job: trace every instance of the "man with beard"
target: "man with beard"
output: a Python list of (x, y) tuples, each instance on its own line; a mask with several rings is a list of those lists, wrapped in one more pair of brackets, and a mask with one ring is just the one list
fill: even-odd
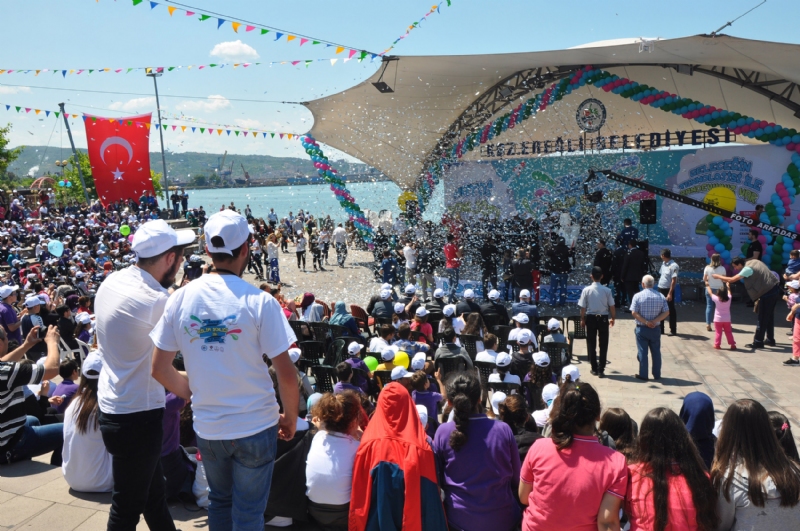
[(175, 530), (166, 502), (164, 474), (160, 464), (165, 398), (164, 387), (151, 377), (151, 368), (154, 345), (149, 335), (162, 316), (168, 297), (167, 288), (173, 285), (183, 262), (183, 251), (195, 238), (193, 230), (174, 231), (164, 220), (153, 220), (142, 225), (133, 236), (132, 249), (139, 259), (136, 264), (108, 276), (99, 288), (95, 303), (98, 342), (104, 363), (98, 383), (99, 424), (104, 443), (112, 458), (113, 487), (111, 508), (107, 527), (109, 531), (135, 528), (142, 513), (150, 529)]

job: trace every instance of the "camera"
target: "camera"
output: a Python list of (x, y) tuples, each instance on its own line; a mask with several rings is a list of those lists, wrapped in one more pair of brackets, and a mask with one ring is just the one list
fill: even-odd
[(42, 325), (39, 329), (38, 333), (38, 337), (39, 339), (43, 339), (45, 338), (47, 334), (48, 328), (46, 325)]
[(194, 280), (200, 277), (203, 274), (202, 267), (204, 264), (201, 258), (197, 256), (193, 255), (186, 263), (184, 270), (185, 278), (189, 280)]

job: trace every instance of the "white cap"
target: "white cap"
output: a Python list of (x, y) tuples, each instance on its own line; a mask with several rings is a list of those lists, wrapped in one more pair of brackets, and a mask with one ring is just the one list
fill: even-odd
[(474, 290), (470, 289), (468, 289), (464, 291), (464, 298), (467, 299), (474, 299), (475, 297), (475, 295)]
[(423, 352), (419, 352), (414, 355), (411, 361), (410, 366), (414, 371), (423, 370), (426, 360), (426, 354)]
[(385, 283), (381, 285), (381, 290), (385, 290), (386, 289), (391, 290), (393, 286), (389, 283)]
[(540, 367), (547, 367), (550, 363), (550, 357), (546, 352), (540, 351), (533, 354), (533, 363)]
[(0, 286), (0, 299), (4, 299), (6, 298), (19, 289), (16, 285), (12, 286), (6, 285), (2, 285), (4, 286)]
[(390, 361), (394, 359), (396, 353), (395, 350), (390, 347), (388, 347), (383, 349), (381, 353), (381, 357), (383, 361)]
[(382, 300), (387, 300), (391, 297), (391, 293), (392, 293), (390, 289), (382, 289), (380, 292), (380, 296)]
[(519, 333), (517, 337), (517, 344), (524, 345), (532, 342), (533, 338), (533, 332), (528, 329), (522, 329)]
[(406, 294), (415, 294), (416, 292), (416, 288), (414, 284), (408, 284), (405, 288), (405, 290), (404, 290)]
[(499, 367), (506, 367), (510, 366), (512, 360), (511, 355), (505, 352), (501, 352), (496, 355), (495, 364)]
[[(98, 379), (103, 365), (102, 357), (96, 351), (88, 354), (81, 366), (81, 374), (88, 379)], [(89, 371), (93, 371), (97, 374), (88, 374)]]
[(562, 381), (564, 381), (569, 374), (572, 382), (576, 382), (580, 378), (580, 374), (578, 368), (574, 365), (567, 365), (562, 368)]
[(438, 288), (436, 289), (435, 289), (433, 294), (434, 298), (440, 298), (444, 297), (445, 294), (443, 289), (442, 288)]
[(297, 348), (289, 348), (288, 351), (289, 356), (293, 364), (294, 363), (295, 363), (300, 359), (301, 355), (301, 349)]
[(547, 327), (549, 330), (556, 330), (560, 328), (561, 327), (561, 323), (558, 319), (554, 318), (552, 318), (548, 320)]
[(404, 312), (405, 310), (405, 305), (399, 302), (395, 303), (393, 308), (395, 314), (400, 314)]
[(165, 221), (160, 219), (150, 221), (144, 224), (138, 229), (134, 235), (131, 247), (139, 258), (148, 258), (156, 256), (167, 251), (175, 246), (191, 244), (195, 238), (194, 230), (188, 229), (176, 231)]
[(520, 291), (519, 298), (521, 299), (525, 298), (530, 299), (531, 295), (529, 290), (525, 289), (524, 289)]
[(348, 346), (348, 353), (352, 356), (357, 356), (360, 352), (362, 350), (363, 346), (357, 342), (353, 341)]
[(38, 295), (30, 295), (32, 296), (28, 296), (25, 300), (25, 305), (27, 308), (31, 308), (43, 304), (42, 300), (40, 299)]
[(800, 281), (796, 280), (793, 280), (785, 284), (789, 287), (795, 289), (800, 289)]
[(491, 400), (491, 406), (493, 411), (495, 415), (499, 415), (499, 404), (503, 402), (508, 396), (504, 393), (499, 391), (492, 394)]
[(397, 366), (392, 369), (391, 375), (391, 379), (394, 381), (398, 380), (402, 378), (410, 378), (414, 374), (408, 371), (402, 366)]
[(545, 385), (542, 391), (542, 398), (546, 404), (553, 400), (557, 397), (559, 391), (559, 387), (555, 384), (550, 383), (550, 384)]
[[(206, 238), (206, 242), (209, 252), (213, 253), (217, 252), (232, 255), (232, 250), (238, 248), (248, 240), (253, 231), (245, 218), (240, 214), (232, 210), (222, 210), (210, 216), (204, 227), (204, 231)], [(217, 247), (211, 244), (211, 239), (217, 236), (221, 237), (223, 241), (223, 246)]]
[(417, 308), (416, 313), (415, 311), (416, 316), (423, 317), (427, 316), (428, 312), (426, 308), (422, 306), (421, 306)]
[(443, 314), (449, 317), (452, 317), (456, 312), (456, 306), (452, 304), (449, 304), (444, 306), (443, 310)]
[(529, 322), (529, 316), (523, 313), (519, 313), (512, 318), (512, 319), (517, 322), (521, 324), (528, 324)]
[(76, 274), (76, 278), (83, 278), (85, 276), (84, 272), (80, 271), (79, 270)]
[(416, 407), (420, 420), (423, 426), (427, 428), (428, 420), (428, 414), (427, 407), (423, 405), (419, 404)]
[[(77, 323), (82, 324), (90, 324), (91, 322), (91, 316), (89, 313), (85, 312), (81, 312), (76, 315), (75, 319)], [(27, 299), (26, 302), (27, 304)]]
[(491, 300), (498, 300), (500, 297), (500, 292), (494, 289), (489, 292), (488, 297)]

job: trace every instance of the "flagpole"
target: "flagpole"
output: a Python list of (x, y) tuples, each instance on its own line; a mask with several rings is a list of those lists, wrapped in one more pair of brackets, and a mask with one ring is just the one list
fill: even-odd
[(153, 78), (157, 105), (158, 119), (158, 127), (160, 138), (163, 175), (165, 193), (164, 197), (167, 209), (169, 211), (169, 188), (166, 164), (163, 137), (163, 129), (161, 125), (160, 105), (157, 84), (156, 78), (162, 75), (162, 73), (152, 72), (145, 75)]
[(74, 157), (80, 180), (82, 185), (87, 206), (91, 205), (90, 203), (88, 194), (77, 151), (74, 142), (69, 123), (64, 108), (65, 103), (59, 103), (59, 107), (67, 129), (69, 141), (70, 141)]

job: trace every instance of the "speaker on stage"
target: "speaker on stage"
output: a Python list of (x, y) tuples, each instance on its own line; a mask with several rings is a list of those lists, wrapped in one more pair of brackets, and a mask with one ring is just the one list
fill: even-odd
[(646, 225), (655, 224), (657, 223), (657, 201), (654, 199), (640, 200), (640, 224)]

